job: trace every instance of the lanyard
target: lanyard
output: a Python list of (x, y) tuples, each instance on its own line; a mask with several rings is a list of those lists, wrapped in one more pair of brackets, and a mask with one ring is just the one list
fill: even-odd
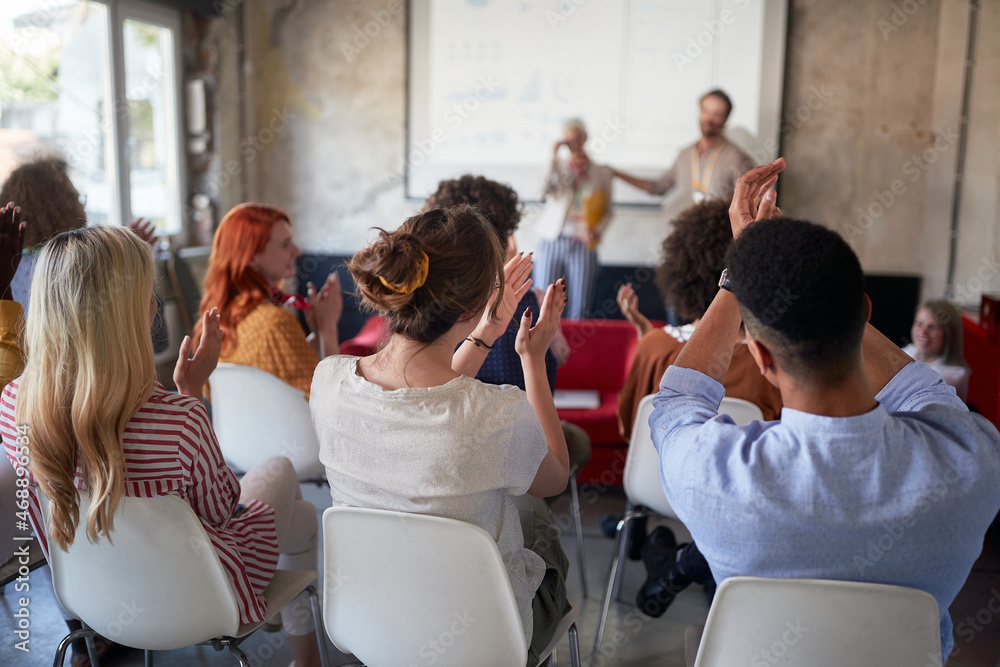
[(717, 160), (721, 151), (724, 141), (719, 140), (708, 153), (706, 159), (704, 167), (702, 165), (702, 157), (696, 146), (695, 146), (691, 161), (691, 182), (692, 192), (704, 195), (708, 193), (709, 187)]

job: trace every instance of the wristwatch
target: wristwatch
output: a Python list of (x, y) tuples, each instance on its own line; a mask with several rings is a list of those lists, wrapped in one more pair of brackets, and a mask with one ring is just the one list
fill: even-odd
[(724, 269), (720, 277), (718, 285), (719, 288), (724, 289), (732, 293), (733, 293), (732, 284), (729, 278), (728, 273), (728, 269)]

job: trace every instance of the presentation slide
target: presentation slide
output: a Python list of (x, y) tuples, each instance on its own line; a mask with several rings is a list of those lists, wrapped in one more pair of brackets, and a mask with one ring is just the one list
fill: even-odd
[[(471, 172), (512, 184), (524, 201), (538, 201), (562, 126), (568, 119), (579, 118), (588, 126), (590, 159), (641, 176), (657, 176), (671, 166), (679, 151), (698, 140), (698, 98), (713, 88), (725, 89), (735, 104), (727, 126), (727, 136), (759, 163), (776, 157), (779, 138), (787, 0), (416, 0), (411, 2), (408, 48), (408, 151), (398, 162), (408, 198), (425, 198), (440, 180)], [(658, 205), (660, 200), (617, 180), (612, 198), (619, 204)]]

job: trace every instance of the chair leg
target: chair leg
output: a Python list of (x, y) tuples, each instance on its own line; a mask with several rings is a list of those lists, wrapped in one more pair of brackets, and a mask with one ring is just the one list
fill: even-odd
[(620, 563), (624, 558), (624, 548), (627, 543), (626, 537), (628, 533), (629, 524), (636, 515), (628, 510), (628, 505), (626, 511), (618, 525), (614, 554), (610, 568), (604, 593), (602, 607), (599, 615), (593, 648), (590, 660), (590, 667), (596, 667), (608, 613), (614, 592), (617, 586), (617, 577)]
[(320, 658), (322, 667), (330, 667), (330, 660), (324, 635), (325, 629), (322, 621), (322, 617), (317, 590), (314, 586), (310, 586), (305, 589), (309, 594), (311, 610), (313, 615), (314, 627), (320, 653)]
[[(100, 662), (96, 654), (96, 648), (94, 644), (93, 638), (96, 634), (96, 632), (87, 636), (85, 640), (88, 654), (92, 667), (100, 667)], [(84, 623), (82, 628), (89, 629), (87, 625)]]
[(571, 500), (571, 511), (575, 524), (576, 542), (583, 600), (588, 598), (587, 572), (585, 558), (585, 551), (583, 539), (583, 535), (582, 522), (577, 480), (575, 475), (570, 477)]
[[(620, 531), (624, 530), (624, 537), (617, 546), (617, 556), (620, 567), (617, 572), (617, 577), (614, 582), (612, 590), (612, 597), (616, 600), (621, 601), (621, 588), (624, 577), (624, 571), (627, 560), (626, 556), (632, 531), (631, 518), (637, 515), (633, 510), (633, 506), (630, 500), (626, 502), (623, 518), (619, 523), (618, 530)], [(629, 517), (629, 521), (625, 522), (625, 517)]]
[(228, 644), (228, 649), (231, 654), (232, 655), (237, 658), (241, 667), (251, 667), (247, 656), (243, 650), (236, 644)]
[(575, 622), (570, 626), (569, 633), (570, 657), (571, 667), (580, 667), (580, 657), (578, 632)]
[(145, 650), (144, 653), (145, 663), (144, 667), (154, 667), (154, 662), (153, 651), (149, 650)]
[(88, 637), (92, 637), (97, 633), (93, 630), (84, 626), (84, 628), (72, 632), (66, 635), (58, 645), (55, 657), (53, 663), (53, 667), (62, 667), (63, 665), (66, 651), (73, 642), (78, 639)]

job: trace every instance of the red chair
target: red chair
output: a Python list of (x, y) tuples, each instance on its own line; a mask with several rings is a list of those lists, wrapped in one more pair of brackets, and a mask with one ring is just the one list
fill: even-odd
[(339, 354), (364, 357), (375, 353), (382, 338), (384, 330), (384, 318), (376, 315), (370, 318), (363, 326), (356, 336), (341, 343), (339, 349)]

